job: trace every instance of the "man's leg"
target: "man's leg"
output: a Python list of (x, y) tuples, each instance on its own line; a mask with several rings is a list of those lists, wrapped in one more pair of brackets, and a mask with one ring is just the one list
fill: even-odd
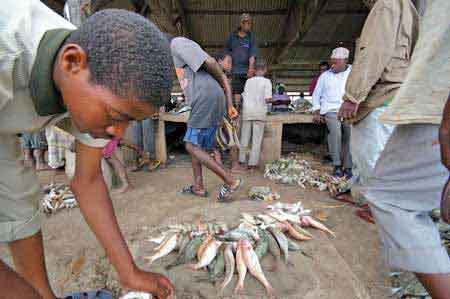
[[(236, 146), (230, 149), (231, 165), (231, 170), (236, 172), (240, 172), (246, 170), (240, 165), (239, 160), (239, 148)], [(239, 113), (241, 114), (242, 112), (242, 98), (240, 93), (236, 94), (234, 94), (234, 98), (235, 106)], [(237, 136), (241, 136), (241, 129), (242, 123), (241, 118), (242, 120), (242, 115), (241, 115), (236, 119), (234, 120)]]
[[(9, 243), (9, 247), (12, 255), (16, 271), (22, 277), (45, 299), (54, 299), (55, 297), (52, 291), (48, 280), (45, 262), (43, 242), (42, 237), (42, 233), (38, 231), (38, 233), (30, 237)], [(17, 297), (8, 297), (11, 298), (19, 298)]]
[(446, 299), (450, 298), (450, 274), (431, 274), (415, 273), (415, 274), (419, 280), (431, 296), (434, 299)]
[(242, 123), (241, 136), (241, 141), (240, 139), (241, 144), (241, 148), (239, 154), (239, 159), (240, 163), (245, 163), (247, 160), (247, 154), (251, 136), (251, 131), (252, 121), (245, 121), (245, 119)]
[[(233, 186), (235, 182), (231, 176), (227, 173), (225, 169), (220, 166), (210, 155), (197, 146), (196, 146), (191, 143), (187, 142), (186, 145), (186, 150), (191, 154), (193, 161), (193, 169), (194, 167), (194, 159), (196, 164), (199, 163), (203, 165), (209, 169), (222, 179), (227, 186)], [(194, 172), (194, 177), (196, 174)]]
[(325, 117), (327, 126), (329, 131), (328, 140), (329, 147), (330, 151), (333, 161), (333, 166), (338, 167), (342, 166), (341, 156), (342, 140), (342, 136), (341, 123), (338, 121), (336, 113), (327, 113)]
[(16, 298), (25, 299), (43, 299), (34, 289), (34, 288), (30, 285), (21, 277), (5, 264), (0, 261), (0, 299), (12, 299)]
[(130, 182), (124, 165), (123, 164), (118, 158), (115, 153), (112, 153), (112, 154), (108, 160), (112, 165), (114, 170), (118, 176), (121, 182), (121, 186), (117, 191), (117, 192), (122, 193), (124, 193), (132, 189), (133, 187)]
[(343, 153), (342, 151), (343, 161), (343, 165), (344, 169), (349, 170), (351, 171), (352, 167), (352, 160), (350, 144), (351, 136), (351, 127), (350, 125), (341, 123), (342, 127), (342, 134), (343, 132), (342, 139), (342, 147)]
[(255, 167), (258, 166), (259, 162), (261, 147), (262, 141), (263, 139), (265, 122), (263, 121), (253, 121), (252, 124), (252, 145), (249, 162), (249, 166)]
[(429, 215), (429, 211), (439, 207), (442, 188), (448, 177), (448, 172), (441, 163), (439, 146), (436, 142), (438, 138), (438, 125), (401, 125), (396, 127), (379, 158), (375, 168), (367, 183), (367, 187), (363, 189), (363, 194), (369, 202), (379, 230), (384, 249), (385, 256), (390, 267), (415, 273), (424, 286), (433, 298), (450, 298), (450, 261), (446, 249), (442, 246), (439, 231)]
[(193, 155), (191, 155), (193, 172), (194, 183), (193, 187), (193, 191), (201, 195), (205, 194), (206, 190), (203, 183), (202, 166), (199, 160)]

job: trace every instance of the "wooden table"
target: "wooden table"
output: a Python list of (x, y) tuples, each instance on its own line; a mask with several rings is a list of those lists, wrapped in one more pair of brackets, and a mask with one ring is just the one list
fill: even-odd
[[(313, 116), (309, 114), (291, 113), (288, 112), (284, 113), (271, 114), (267, 116), (265, 129), (260, 159), (261, 165), (264, 165), (269, 162), (275, 161), (281, 157), (282, 139), (282, 130), (284, 124), (297, 124), (312, 123)], [(176, 115), (168, 113), (160, 113), (159, 117), (157, 138), (156, 143), (156, 158), (163, 164), (167, 162), (167, 150), (165, 128), (165, 122), (171, 122), (186, 123), (189, 116), (189, 112)]]

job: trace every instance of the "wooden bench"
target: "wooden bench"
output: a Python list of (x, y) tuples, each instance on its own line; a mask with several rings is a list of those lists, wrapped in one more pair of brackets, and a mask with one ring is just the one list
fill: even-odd
[[(269, 162), (275, 161), (281, 157), (282, 139), (283, 124), (299, 124), (312, 123), (313, 116), (309, 114), (291, 113), (287, 112), (283, 113), (271, 114), (267, 116), (265, 129), (260, 159), (260, 164), (264, 165)], [(170, 122), (187, 123), (189, 113), (184, 113), (176, 115), (168, 113), (160, 113), (159, 117), (156, 141), (156, 158), (163, 164), (167, 162), (167, 149), (165, 129), (165, 122)]]

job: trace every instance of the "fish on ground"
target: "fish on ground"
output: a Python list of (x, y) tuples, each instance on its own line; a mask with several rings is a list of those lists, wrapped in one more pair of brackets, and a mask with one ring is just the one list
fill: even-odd
[(191, 264), (189, 267), (194, 270), (197, 270), (203, 268), (207, 266), (213, 261), (217, 254), (219, 249), (223, 242), (212, 239), (208, 244), (202, 253), (196, 264)]
[(238, 281), (235, 288), (234, 293), (238, 293), (243, 291), (245, 278), (247, 271), (247, 267), (245, 263), (243, 252), (244, 249), (242, 247), (240, 242), (239, 242), (237, 247), (236, 256), (236, 266), (238, 274)]
[(225, 247), (224, 252), (225, 268), (225, 276), (224, 280), (221, 285), (220, 292), (220, 293), (224, 293), (223, 292), (226, 287), (231, 281), (233, 277), (235, 269), (235, 259), (233, 251), (233, 245), (228, 243)]
[(156, 260), (165, 256), (169, 254), (176, 248), (179, 237), (179, 234), (174, 234), (168, 238), (163, 242), (159, 248), (152, 256), (148, 257), (144, 257), (144, 258), (149, 260), (150, 264), (151, 264)]
[(260, 264), (257, 256), (248, 240), (241, 240), (240, 245), (242, 249), (244, 260), (248, 270), (265, 288), (268, 295), (271, 296), (273, 295), (273, 288), (265, 276)]

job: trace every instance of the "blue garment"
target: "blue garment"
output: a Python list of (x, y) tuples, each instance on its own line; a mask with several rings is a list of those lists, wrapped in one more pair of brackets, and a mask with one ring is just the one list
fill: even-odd
[(155, 153), (155, 141), (154, 126), (154, 122), (151, 118), (138, 121), (134, 121), (132, 125), (134, 142), (140, 149), (146, 152), (153, 154)]
[(43, 130), (38, 132), (28, 133), (22, 133), (20, 140), (21, 140), (21, 145), (22, 149), (43, 149), (47, 147), (45, 138)]
[(188, 127), (184, 138), (184, 142), (193, 144), (205, 150), (211, 150), (215, 149), (216, 145), (216, 135), (217, 127), (203, 128), (200, 129), (196, 128)]
[(254, 37), (251, 32), (248, 32), (245, 37), (239, 37), (238, 31), (234, 31), (229, 37), (226, 43), (225, 48), (227, 52), (232, 58), (232, 74), (247, 74), (249, 63), (249, 57), (256, 57), (258, 54), (258, 49), (256, 41)]

